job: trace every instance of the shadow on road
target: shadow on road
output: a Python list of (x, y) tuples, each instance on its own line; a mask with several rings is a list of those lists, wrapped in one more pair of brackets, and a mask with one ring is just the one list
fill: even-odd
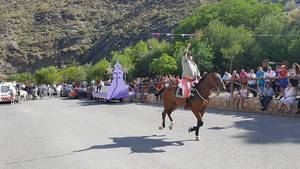
[(68, 156), (70, 156), (74, 153), (65, 153), (67, 154), (62, 154), (49, 156), (40, 158), (30, 159), (25, 160), (21, 161), (17, 161), (6, 163), (6, 165), (14, 165), (18, 164), (31, 162), (43, 160), (48, 159), (60, 158)]
[(81, 99), (79, 99), (78, 102), (79, 105), (82, 106), (89, 106), (104, 105), (123, 105), (132, 104), (130, 103), (116, 101), (106, 102), (103, 101), (103, 102), (95, 100)]
[[(209, 110), (209, 113), (217, 115), (239, 117), (243, 120), (235, 121), (232, 127), (242, 129), (247, 131), (243, 133), (245, 134), (234, 136), (234, 138), (244, 139), (246, 142), (254, 144), (265, 144), (288, 143), (300, 143), (300, 117), (289, 117), (281, 116), (267, 115), (251, 113), (237, 112), (224, 111), (216, 110)], [(218, 130), (227, 129), (227, 127), (212, 127), (211, 129)]]
[(183, 146), (184, 142), (191, 141), (193, 140), (172, 141), (165, 141), (164, 135), (153, 135), (149, 136), (142, 136), (122, 137), (118, 137), (110, 138), (113, 142), (112, 144), (100, 145), (95, 145), (85, 149), (74, 151), (75, 152), (81, 152), (93, 150), (99, 149), (98, 150), (106, 149), (123, 148), (129, 148), (131, 151), (131, 153), (162, 153), (166, 151), (162, 149), (162, 148), (170, 146)]
[(85, 149), (79, 150), (64, 154), (60, 154), (49, 156), (38, 158), (30, 159), (19, 161), (17, 161), (6, 163), (6, 165), (16, 165), (21, 163), (25, 163), (43, 160), (48, 159), (60, 158), (73, 155), (76, 153), (88, 151), (93, 150), (98, 150), (120, 148), (129, 148), (131, 151), (131, 153), (162, 153), (166, 151), (160, 148), (162, 148), (170, 146), (183, 146), (184, 142), (193, 141), (193, 140), (171, 141), (165, 141), (164, 135), (152, 135), (150, 136), (141, 136), (123, 137), (119, 137), (109, 138), (113, 140), (113, 144), (99, 145), (95, 145)]

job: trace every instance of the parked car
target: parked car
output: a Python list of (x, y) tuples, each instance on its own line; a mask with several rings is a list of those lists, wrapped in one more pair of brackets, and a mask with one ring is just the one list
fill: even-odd
[(0, 86), (0, 102), (11, 102), (13, 98), (12, 95), (13, 90), (16, 90), (14, 85), (11, 83), (1, 83)]
[(62, 91), (61, 92), (61, 97), (68, 97), (68, 94), (73, 90), (73, 86), (71, 85), (66, 85), (68, 86), (64, 86)]
[(72, 91), (68, 93), (68, 98), (73, 99), (78, 99), (79, 97), (79, 92), (78, 88), (73, 88), (75, 89), (71, 90)]

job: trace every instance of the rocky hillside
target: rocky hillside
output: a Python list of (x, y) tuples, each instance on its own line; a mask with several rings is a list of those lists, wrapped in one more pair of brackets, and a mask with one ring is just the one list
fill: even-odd
[(151, 32), (159, 31), (164, 32), (168, 32), (183, 18), (190, 15), (193, 9), (201, 4), (202, 0), (46, 0), (42, 1), (38, 0), (3, 0), (0, 4), (0, 73), (8, 74), (14, 72), (33, 71), (43, 66), (50, 65), (62, 66), (73, 63), (93, 63), (103, 57), (110, 57), (111, 50), (119, 50), (140, 40), (144, 40), (151, 37)]

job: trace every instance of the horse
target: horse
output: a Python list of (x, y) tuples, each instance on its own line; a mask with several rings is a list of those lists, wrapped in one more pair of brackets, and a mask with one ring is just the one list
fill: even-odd
[[(225, 90), (225, 86), (222, 80), (218, 74), (214, 73), (209, 73), (200, 79), (199, 83), (195, 84), (194, 89), (194, 93), (193, 97), (192, 94), (189, 99), (190, 105), (190, 109), (193, 113), (197, 119), (197, 123), (196, 126), (190, 127), (187, 132), (191, 132), (195, 131), (196, 139), (196, 141), (199, 141), (199, 131), (200, 127), (204, 124), (202, 119), (209, 102), (209, 97), (213, 89), (220, 89)], [(164, 91), (162, 92), (163, 96), (163, 105), (164, 109), (162, 113), (162, 126), (159, 127), (160, 131), (161, 130), (165, 128), (165, 119), (166, 115), (168, 115), (170, 122), (169, 129), (171, 130), (173, 127), (174, 123), (173, 119), (171, 115), (174, 110), (185, 105), (186, 103), (186, 98), (180, 98), (176, 97), (176, 92), (178, 88), (179, 87), (173, 86), (163, 89)]]
[(28, 92), (24, 90), (21, 90), (20, 88), (19, 92), (19, 96), (21, 99), (20, 103), (22, 103), (27, 100), (28, 94)]
[(17, 100), (16, 101), (17, 95), (17, 91), (15, 87), (14, 86), (10, 86), (9, 89), (10, 95), (11, 97), (10, 102), (11, 104), (15, 104)]

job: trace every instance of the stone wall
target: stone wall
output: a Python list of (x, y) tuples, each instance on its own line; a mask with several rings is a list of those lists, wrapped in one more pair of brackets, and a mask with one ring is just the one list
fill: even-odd
[[(260, 102), (258, 98), (251, 98), (245, 99), (244, 106), (243, 108), (235, 106), (237, 105), (232, 103), (232, 101), (228, 102), (222, 97), (214, 96), (210, 98), (209, 104), (209, 108), (227, 110), (233, 111), (252, 112), (268, 114), (290, 115), (295, 115), (300, 116), (300, 114), (296, 114), (297, 110), (297, 105), (295, 104), (291, 106), (292, 113), (288, 114), (283, 113), (276, 111), (278, 110), (278, 106), (279, 100), (277, 99), (272, 100), (267, 110), (265, 111), (261, 111), (261, 106)], [(128, 100), (128, 101), (135, 102), (151, 104), (162, 104), (161, 99), (159, 96), (158, 98), (152, 94), (148, 94), (146, 95), (142, 95), (144, 96), (138, 95)]]

